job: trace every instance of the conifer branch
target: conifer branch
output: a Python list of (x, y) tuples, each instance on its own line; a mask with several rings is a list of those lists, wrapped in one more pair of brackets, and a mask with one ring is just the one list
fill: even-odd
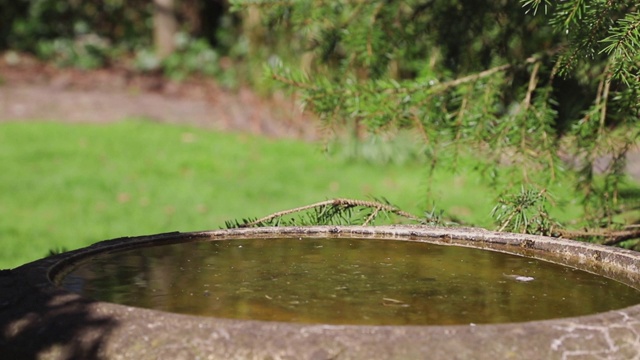
[(441, 92), (468, 82), (474, 82), (478, 80), (492, 75), (498, 72), (505, 71), (511, 68), (513, 66), (510, 64), (506, 64), (498, 66), (477, 73), (466, 76), (442, 83), (434, 85), (431, 89), (434, 92)]
[(365, 226), (369, 224), (377, 215), (381, 208), (378, 206), (379, 207), (375, 207), (372, 212), (363, 223), (362, 225)]
[(302, 89), (307, 90), (316, 90), (314, 89), (316, 88), (309, 84), (298, 81), (288, 78), (276, 73), (272, 73), (271, 75), (272, 79), (282, 83), (293, 87)]
[(638, 32), (638, 28), (640, 28), (640, 15), (637, 13), (630, 13), (627, 17), (620, 20), (621, 26), (617, 33), (614, 34), (603, 40), (604, 43), (609, 43), (609, 45), (600, 52), (604, 52), (625, 58), (630, 61), (634, 61), (634, 55), (637, 50), (636, 44), (639, 37)]
[[(433, 84), (416, 83), (411, 86), (406, 87), (400, 86), (395, 82), (395, 86), (387, 88), (383, 91), (390, 93), (411, 93), (427, 89), (428, 93), (440, 93), (463, 84), (477, 81), (503, 71), (511, 69), (514, 65), (512, 64), (504, 64), (489, 69), (452, 80), (446, 82)], [(276, 73), (272, 73), (271, 77), (275, 80), (287, 85), (297, 88), (310, 91), (319, 91), (320, 89), (306, 83), (294, 80)], [(334, 92), (346, 94), (354, 92), (351, 87), (342, 87)], [(525, 59), (524, 64), (535, 63), (539, 61), (537, 56), (533, 56)], [(372, 88), (372, 92), (376, 90)], [(318, 94), (316, 97), (322, 96)]]
[(331, 207), (336, 210), (345, 209), (356, 207), (362, 207), (375, 209), (374, 210), (371, 215), (369, 215), (362, 225), (367, 225), (375, 218), (380, 211), (386, 211), (414, 221), (421, 221), (421, 219), (414, 215), (404, 211), (394, 206), (375, 201), (369, 201), (341, 198), (337, 198), (332, 200), (328, 200), (286, 210), (273, 213), (267, 216), (251, 221), (240, 224), (236, 227), (247, 227), (258, 226), (284, 216), (312, 209), (318, 209), (326, 207)]
[[(618, 201), (625, 152), (621, 145), (637, 143), (639, 78), (640, 14), (633, 1), (539, 0), (519, 0), (527, 13), (550, 12), (550, 21), (533, 20), (510, 2), (500, 5), (493, 1), (453, 4), (444, 0), (413, 2), (371, 0), (243, 0), (250, 6), (264, 7), (275, 20), (266, 25), (276, 30), (281, 23), (284, 31), (303, 30), (291, 38), (306, 51), (310, 48), (323, 51), (310, 77), (282, 66), (273, 67), (272, 80), (300, 90), (304, 101), (324, 122), (358, 123), (377, 133), (405, 127), (415, 129), (424, 140), (432, 169), (443, 163), (457, 165), (458, 153), (464, 153), (466, 144), (472, 149), (487, 150), (487, 177), (493, 186), (504, 186), (503, 195), (517, 182), (530, 182), (533, 188), (513, 197), (503, 197), (493, 212), (497, 229), (505, 231), (521, 231), (546, 234), (555, 224), (545, 209), (548, 199), (539, 188), (554, 180), (574, 182), (585, 209), (583, 221), (611, 222)], [(384, 209), (374, 206), (358, 213), (360, 223), (371, 224)], [(611, 159), (601, 175), (595, 171), (594, 165), (603, 155)], [(559, 154), (572, 153), (572, 166), (561, 166)], [(516, 167), (523, 169), (524, 175), (506, 179)], [(289, 223), (275, 214), (267, 220)], [(330, 212), (332, 205), (322, 202), (319, 206)], [(438, 159), (436, 154), (446, 152), (455, 154)], [(313, 205), (305, 215), (313, 221)], [(480, 34), (469, 33), (469, 28), (482, 29)], [(524, 21), (527, 30), (521, 33), (520, 23)], [(607, 243), (618, 241), (618, 237), (606, 238)], [(448, 17), (462, 15), (457, 23)], [(522, 61), (522, 54), (535, 54)], [(495, 18), (508, 19), (496, 25)], [(556, 74), (565, 78), (561, 81), (555, 81)], [(281, 8), (270, 8), (277, 3)]]

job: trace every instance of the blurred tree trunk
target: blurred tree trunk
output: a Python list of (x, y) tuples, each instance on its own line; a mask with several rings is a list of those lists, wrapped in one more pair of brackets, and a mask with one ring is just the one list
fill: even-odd
[(257, 50), (259, 46), (264, 44), (265, 41), (266, 29), (262, 24), (262, 17), (261, 10), (256, 6), (248, 6), (246, 10), (246, 15), (243, 19), (243, 32), (249, 39), (250, 44), (252, 44), (249, 49), (250, 52)]
[(218, 44), (217, 33), (219, 29), (222, 17), (228, 12), (228, 0), (179, 0), (175, 10), (182, 31), (187, 31), (193, 37), (206, 39), (214, 48)]
[(154, 38), (154, 44), (157, 56), (162, 59), (171, 54), (175, 49), (174, 37), (177, 30), (177, 22), (174, 9), (174, 0), (153, 0), (154, 6), (153, 16)]

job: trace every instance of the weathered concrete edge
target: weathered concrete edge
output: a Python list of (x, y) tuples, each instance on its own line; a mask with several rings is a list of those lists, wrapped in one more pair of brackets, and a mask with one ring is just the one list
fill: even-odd
[[(95, 355), (107, 358), (192, 358), (197, 357), (219, 359), (241, 358), (346, 359), (431, 358), (435, 359), (470, 358), (480, 359), (509, 358), (563, 358), (574, 356), (629, 358), (640, 356), (640, 306), (584, 317), (514, 324), (466, 326), (352, 326), (312, 325), (205, 318), (161, 312), (87, 300), (54, 287), (51, 281), (71, 264), (103, 251), (115, 251), (142, 246), (187, 241), (205, 241), (253, 237), (267, 238), (284, 236), (386, 238), (482, 248), (536, 257), (562, 263), (569, 262), (576, 267), (610, 276), (638, 286), (640, 254), (626, 250), (545, 237), (490, 232), (481, 229), (387, 226), (383, 227), (309, 227), (240, 229), (164, 234), (104, 241), (86, 248), (34, 262), (11, 271), (9, 282), (5, 276), (3, 283), (23, 282), (24, 289), (17, 297), (33, 296), (46, 298), (47, 304), (70, 303), (68, 311), (82, 311), (85, 320), (108, 319), (109, 329), (92, 328), (88, 331), (78, 324), (66, 324), (81, 329), (74, 341), (90, 343), (96, 348)], [(55, 323), (56, 317), (38, 310), (30, 311), (33, 302), (13, 301), (5, 298), (0, 300), (0, 351), (4, 347), (15, 354), (22, 354), (12, 346), (29, 343), (24, 338), (14, 342), (31, 321), (41, 324), (43, 336), (61, 330)], [(58, 358), (79, 353), (77, 346), (63, 341), (40, 351), (39, 357)], [(5, 315), (11, 311), (18, 311), (22, 306), (22, 313), (38, 315), (17, 319)]]

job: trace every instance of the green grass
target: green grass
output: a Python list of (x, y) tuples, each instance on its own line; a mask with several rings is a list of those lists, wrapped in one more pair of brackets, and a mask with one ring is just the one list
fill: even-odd
[(319, 145), (290, 140), (273, 140), (241, 134), (220, 133), (195, 128), (133, 120), (107, 125), (71, 124), (47, 122), (0, 123), (0, 246), (0, 268), (11, 268), (45, 256), (50, 249), (76, 249), (104, 239), (173, 231), (193, 231), (221, 228), (226, 220), (263, 216), (274, 212), (336, 197), (360, 198), (383, 197), (407, 211), (420, 215), (434, 205), (470, 224), (491, 227), (490, 212), (497, 195), (485, 186), (477, 174), (466, 170), (472, 166), (473, 159), (456, 174), (445, 170), (434, 173), (428, 190), (427, 172), (422, 163), (410, 162), (400, 165), (379, 165), (356, 161), (346, 161), (323, 154)]
[(342, 162), (326, 157), (317, 145), (297, 141), (273, 140), (238, 134), (217, 133), (194, 128), (157, 124), (141, 121), (129, 121), (108, 125), (78, 125), (55, 123), (8, 123), (0, 124), (0, 241), (0, 268), (14, 267), (45, 256), (49, 249), (64, 248), (70, 250), (108, 238), (173, 231), (191, 231), (220, 228), (228, 220), (247, 217), (260, 217), (273, 212), (335, 197), (365, 198), (370, 195), (383, 195), (396, 204), (414, 212), (422, 207), (414, 189), (422, 182), (422, 169), (409, 166), (379, 166)]

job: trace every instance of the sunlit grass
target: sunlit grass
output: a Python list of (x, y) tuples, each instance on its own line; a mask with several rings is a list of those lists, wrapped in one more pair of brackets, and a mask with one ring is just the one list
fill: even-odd
[(71, 249), (109, 238), (172, 231), (189, 231), (220, 228), (226, 220), (249, 217), (258, 217), (280, 210), (335, 197), (354, 197), (383, 196), (409, 211), (416, 212), (423, 207), (414, 191), (421, 184), (424, 171), (417, 166), (381, 166), (342, 162), (324, 155), (319, 146), (298, 141), (265, 139), (247, 135), (219, 133), (194, 128), (157, 124), (141, 121), (130, 121), (109, 125), (78, 125), (54, 123), (0, 123), (0, 161), (2, 168), (0, 175), (0, 240), (2, 247), (0, 254), (0, 268), (13, 267), (44, 256), (49, 249), (60, 248)]
[[(471, 169), (474, 159), (465, 159), (457, 174), (445, 169), (429, 176), (424, 163), (409, 161), (402, 164), (377, 164), (328, 156), (323, 153), (320, 145), (290, 140), (275, 140), (240, 134), (221, 133), (196, 128), (132, 120), (108, 125), (70, 124), (48, 122), (0, 123), (0, 245), (0, 268), (14, 267), (45, 256), (50, 249), (72, 249), (110, 238), (174, 231), (192, 231), (221, 228), (226, 220), (263, 216), (278, 211), (337, 197), (359, 198), (382, 197), (407, 211), (420, 215), (436, 206), (468, 225), (493, 227), (489, 214), (497, 196)], [(563, 209), (558, 214), (570, 215)]]

